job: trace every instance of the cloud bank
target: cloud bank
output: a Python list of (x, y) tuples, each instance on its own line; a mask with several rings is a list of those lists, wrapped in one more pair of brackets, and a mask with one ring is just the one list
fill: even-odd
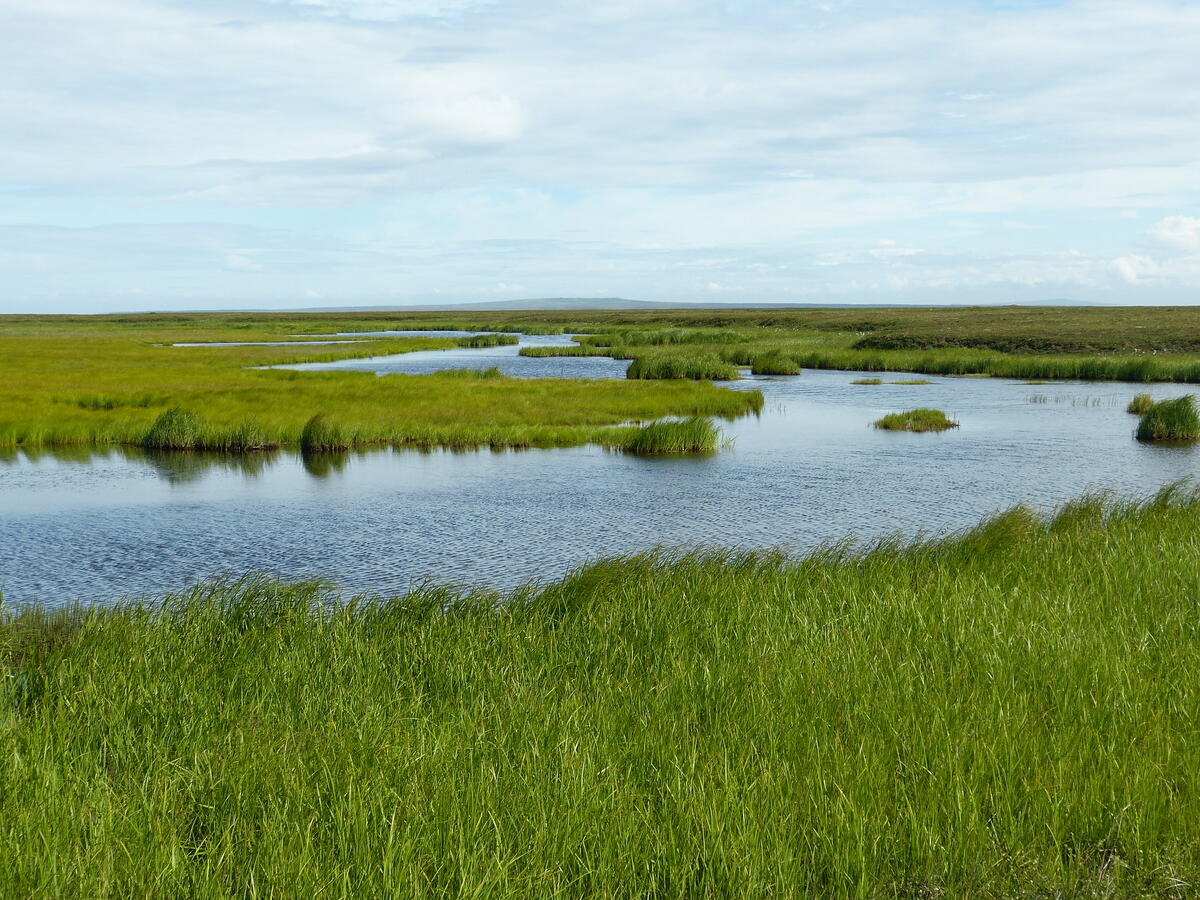
[(1192, 72), (1200, 34), (1200, 4), (1181, 0), (1055, 2), (760, 2), (457, 0), (108, 0), (6, 0), (0, 51), (0, 310), (288, 306), (473, 300), (520, 296), (617, 295), (680, 300), (859, 302), (996, 302), (1064, 298), (1113, 302), (1195, 302), (1200, 296), (1200, 82)]

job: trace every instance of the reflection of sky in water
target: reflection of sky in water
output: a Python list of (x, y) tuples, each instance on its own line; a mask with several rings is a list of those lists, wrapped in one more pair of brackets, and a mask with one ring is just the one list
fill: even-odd
[[(555, 577), (597, 555), (635, 551), (660, 543), (706, 542), (755, 546), (785, 544), (801, 549), (830, 538), (957, 528), (1016, 502), (1055, 503), (1093, 487), (1143, 493), (1200, 470), (1200, 450), (1144, 446), (1131, 439), (1136, 419), (1123, 411), (1130, 396), (1142, 390), (1162, 398), (1187, 392), (1178, 385), (1068, 384), (1026, 385), (1003, 379), (937, 379), (927, 386), (853, 386), (856, 373), (807, 371), (801, 377), (746, 379), (734, 387), (763, 389), (768, 400), (763, 415), (721, 425), (735, 440), (734, 449), (702, 459), (640, 459), (591, 447), (523, 452), (380, 451), (306, 460), (288, 452), (239, 458), (185, 454), (147, 455), (139, 452), (10, 454), (0, 460), (0, 584), (10, 601), (99, 600), (178, 587), (213, 573), (263, 569), (286, 575), (321, 575), (352, 589), (399, 590), (424, 577), (508, 586), (529, 577)], [(595, 373), (613, 370), (610, 359), (526, 359), (510, 347), (406, 355), (382, 363), (362, 360), (337, 364), (338, 368), (505, 366), (553, 374), (563, 361)], [(884, 412), (935, 405), (961, 420), (962, 428), (942, 434), (918, 435), (877, 432), (869, 424)], [(569, 339), (537, 337), (538, 344)]]

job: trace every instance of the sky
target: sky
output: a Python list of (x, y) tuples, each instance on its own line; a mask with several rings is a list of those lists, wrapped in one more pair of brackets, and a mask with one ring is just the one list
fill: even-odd
[(0, 313), (442, 304), (542, 297), (613, 297), (702, 302), (923, 303), (1200, 303), (1200, 0), (944, 0), (744, 0), (0, 0)]

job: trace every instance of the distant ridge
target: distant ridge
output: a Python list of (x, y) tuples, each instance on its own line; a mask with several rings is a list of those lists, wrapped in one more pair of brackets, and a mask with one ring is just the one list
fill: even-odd
[(848, 303), (767, 301), (743, 302), (653, 301), (613, 297), (588, 298), (560, 297), (436, 304), (351, 306), (305, 308), (295, 311), (324, 313), (386, 311), (405, 312), (512, 311), (630, 310), (646, 309), (815, 308), (894, 308), (992, 306), (1105, 306), (1109, 304), (1067, 299), (984, 304), (973, 303), (949, 304)]

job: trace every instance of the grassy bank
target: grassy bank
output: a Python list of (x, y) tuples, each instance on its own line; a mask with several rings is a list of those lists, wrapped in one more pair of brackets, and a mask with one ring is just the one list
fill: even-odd
[(772, 897), (1190, 897), (1200, 878), (1200, 631), (1197, 627), (1200, 498), (1176, 491), (1141, 505), (1081, 500), (1047, 521), (1017, 509), (943, 544), (883, 544), (860, 555), (836, 548), (794, 561), (773, 553), (663, 553), (599, 562), (553, 585), (508, 596), (430, 588), (399, 598), (335, 603), (319, 585), (253, 580), (198, 589), (157, 604), (63, 615), (19, 613), (0, 624), (0, 895), (16, 897), (721, 896)]
[(732, 417), (760, 408), (762, 396), (702, 384), (505, 378), (493, 370), (457, 370), (426, 376), (391, 375), (380, 378), (369, 372), (263, 370), (257, 367), (515, 342), (511, 335), (447, 338), (386, 337), (336, 345), (174, 347), (174, 342), (266, 341), (395, 324), (360, 318), (343, 320), (258, 317), (244, 321), (215, 317), (130, 317), (126, 320), (31, 317), (0, 318), (0, 449), (114, 445), (244, 452), (274, 446), (299, 447), (306, 424), (318, 415), (337, 435), (336, 445), (354, 447), (382, 444), (460, 447), (564, 446), (585, 443), (621, 446), (632, 432), (623, 423), (689, 415)]

